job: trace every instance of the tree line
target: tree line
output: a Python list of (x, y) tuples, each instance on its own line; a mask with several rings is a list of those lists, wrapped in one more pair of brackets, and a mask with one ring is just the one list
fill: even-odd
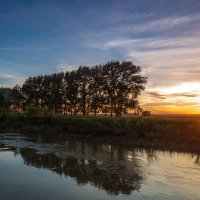
[(141, 110), (138, 101), (138, 97), (145, 88), (144, 86), (147, 82), (147, 78), (141, 75), (141, 67), (135, 65), (130, 61), (125, 61), (121, 62), (117, 61), (111, 61), (104, 64), (102, 64), (90, 67), (86, 66), (81, 66), (77, 69), (70, 71), (58, 73), (27, 78), (22, 86), (17, 85), (12, 88), (0, 88), (0, 105), (6, 107), (15, 112), (20, 111), (26, 111), (27, 106), (32, 105), (36, 110), (41, 111), (47, 108), (55, 114), (62, 114), (66, 115), (68, 114), (75, 115), (80, 112), (84, 115), (88, 115), (92, 112), (95, 116), (98, 113), (110, 113), (111, 117), (114, 113), (117, 116), (121, 116), (122, 113), (126, 113), (129, 109), (133, 109), (138, 114)]

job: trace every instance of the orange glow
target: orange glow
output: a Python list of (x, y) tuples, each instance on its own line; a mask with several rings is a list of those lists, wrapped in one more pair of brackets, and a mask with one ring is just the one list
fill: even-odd
[(179, 108), (178, 106), (159, 106), (155, 108), (156, 107), (149, 107), (143, 106), (144, 111), (145, 110), (149, 110), (154, 114), (200, 114), (200, 108), (198, 108), (198, 111), (196, 108), (192, 107), (186, 107), (188, 108), (183, 107)]
[(186, 82), (179, 85), (168, 87), (162, 88), (158, 88), (158, 87), (154, 90), (150, 92), (149, 93), (148, 88), (141, 97), (140, 101), (142, 106), (144, 110), (149, 110), (153, 113), (158, 114), (200, 114), (200, 82), (194, 82), (188, 83)]

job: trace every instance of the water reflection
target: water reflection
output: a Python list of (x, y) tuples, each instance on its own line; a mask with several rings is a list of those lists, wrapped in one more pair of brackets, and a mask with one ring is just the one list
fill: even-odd
[[(110, 194), (119, 195), (118, 198), (130, 196), (118, 194), (132, 194), (131, 197), (140, 196), (140, 199), (150, 199), (148, 195), (152, 197), (157, 196), (155, 199), (163, 199), (164, 196), (169, 199), (188, 199), (188, 195), (196, 199), (200, 196), (198, 188), (200, 182), (200, 156), (196, 154), (183, 154), (175, 152), (166, 152), (143, 149), (135, 149), (126, 147), (103, 144), (91, 143), (76, 140), (66, 141), (63, 137), (57, 141), (53, 138), (47, 140), (41, 136), (28, 138), (19, 134), (0, 134), (0, 153), (4, 154), (3, 159), (7, 162), (9, 159), (4, 153), (11, 153), (6, 151), (13, 151), (18, 164), (22, 161), (24, 169), (31, 169), (26, 166), (32, 166), (38, 169), (48, 169), (43, 171), (49, 172), (48, 176), (48, 182), (51, 172), (58, 178), (58, 182), (52, 184), (60, 184), (60, 180), (69, 180), (64, 177), (70, 177), (80, 186), (85, 186), (92, 185), (99, 189), (102, 193), (105, 191)], [(6, 176), (4, 177), (2, 172), (1, 178), (8, 186), (7, 180)], [(35, 182), (29, 184), (37, 185), (40, 181), (36, 176)], [(6, 167), (2, 164), (0, 170), (8, 171)], [(10, 160), (14, 163), (13, 154)], [(14, 188), (21, 182), (21, 177), (18, 182)], [(108, 195), (116, 199), (117, 196)], [(15, 174), (15, 163), (13, 167)], [(1, 187), (6, 185), (2, 183)], [(30, 177), (34, 176), (33, 173)], [(22, 174), (24, 173), (22, 169)]]
[(199, 166), (200, 166), (200, 155), (197, 155), (195, 160), (195, 164)]
[[(43, 168), (51, 170), (56, 173), (60, 175), (68, 176), (72, 177), (76, 180), (78, 184), (85, 184), (89, 183), (101, 189), (103, 189), (110, 193), (117, 194), (121, 193), (124, 194), (130, 194), (134, 191), (139, 191), (142, 182), (144, 178), (143, 170), (140, 161), (132, 155), (132, 159), (128, 161), (127, 156), (124, 156), (123, 152), (118, 149), (112, 150), (108, 153), (106, 151), (106, 159), (104, 160), (91, 159), (77, 158), (72, 157), (68, 158), (63, 158), (59, 157), (52, 153), (50, 154), (38, 154), (35, 149), (25, 148), (26, 149), (21, 149), (19, 153), (24, 160), (25, 164), (28, 165), (34, 166), (38, 168)], [(79, 149), (83, 155), (83, 157), (91, 157), (85, 154), (89, 153), (90, 155), (91, 150), (89, 146), (81, 143), (75, 145)], [(99, 147), (92, 146), (96, 151)]]
[[(4, 146), (6, 145), (0, 144), (0, 152), (9, 151), (11, 150), (11, 148)], [(14, 148), (13, 147), (13, 149), (14, 149)]]

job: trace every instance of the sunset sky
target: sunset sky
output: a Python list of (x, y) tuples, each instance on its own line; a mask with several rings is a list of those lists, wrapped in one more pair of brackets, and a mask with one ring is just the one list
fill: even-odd
[(17, 84), (22, 84), (26, 77), (63, 71), (70, 70), (81, 65), (94, 65), (106, 62), (110, 60), (130, 60), (143, 68), (143, 74), (148, 77), (148, 83), (145, 91), (140, 98), (142, 107), (156, 113), (200, 113), (200, 1), (194, 0), (99, 0), (84, 1), (78, 0), (0, 0), (0, 86), (5, 87)]

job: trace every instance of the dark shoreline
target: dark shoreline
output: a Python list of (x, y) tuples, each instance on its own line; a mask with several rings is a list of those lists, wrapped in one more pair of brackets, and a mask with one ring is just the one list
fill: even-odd
[[(125, 146), (129, 148), (142, 148), (152, 150), (166, 151), (170, 152), (189, 153), (193, 153), (200, 154), (200, 145), (196, 146), (182, 143), (167, 144), (163, 142), (159, 141), (155, 141), (139, 140), (133, 140), (135, 139), (131, 137), (117, 136), (105, 136), (103, 137), (90, 135), (72, 134), (60, 134), (56, 136), (51, 137), (53, 136), (51, 134), (50, 138), (55, 139), (55, 141), (58, 139), (63, 141), (61, 142), (63, 142), (67, 140), (79, 140), (83, 142), (96, 143), (110, 144), (111, 145)], [(0, 133), (16, 133), (23, 134), (30, 137), (34, 137), (41, 136), (40, 133), (29, 133), (17, 132), (13, 130), (11, 131), (1, 131), (0, 129)], [(47, 135), (42, 135), (45, 142), (45, 139), (49, 139)]]
[(54, 138), (55, 140), (59, 139), (61, 141), (78, 139), (83, 141), (103, 143), (115, 145), (121, 145), (131, 147), (153, 149), (169, 151), (175, 151), (195, 153), (200, 153), (200, 119), (196, 119), (192, 118), (186, 119), (179, 118), (175, 119), (150, 117), (146, 118), (119, 118), (97, 117), (84, 117), (78, 116), (56, 117), (49, 119), (41, 118), (43, 117), (28, 118), (17, 115), (9, 118), (3, 121), (0, 121), (0, 133), (21, 133), (27, 135), (41, 136), (45, 138)]
[(85, 136), (76, 134), (76, 135), (71, 134), (67, 134), (64, 136), (66, 140), (77, 140), (77, 139), (85, 142), (89, 142), (102, 143), (113, 145), (117, 145), (130, 147), (135, 148), (141, 148), (157, 150), (173, 152), (175, 151), (179, 152), (188, 153), (195, 153), (200, 154), (200, 145), (198, 146), (182, 144), (183, 143), (169, 144), (161, 143), (161, 141), (157, 141), (151, 142), (153, 141), (138, 140), (134, 140), (134, 138), (129, 137), (110, 137), (108, 136), (104, 137), (94, 136), (96, 137), (89, 135)]

